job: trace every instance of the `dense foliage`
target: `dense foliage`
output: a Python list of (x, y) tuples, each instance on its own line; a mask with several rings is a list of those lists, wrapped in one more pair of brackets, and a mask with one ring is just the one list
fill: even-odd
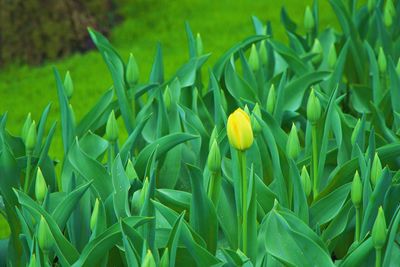
[[(329, 0), (341, 26), (341, 32), (318, 28), (319, 11), (317, 2), (305, 11), (304, 25), (307, 33), (300, 33), (283, 8), (281, 15), (289, 40), (288, 46), (274, 40), (271, 26), (253, 18), (256, 34), (235, 45), (221, 57), (211, 70), (201, 69), (210, 54), (204, 54), (202, 40), (186, 26), (190, 58), (172, 77), (164, 78), (162, 48), (158, 46), (148, 83), (138, 84), (139, 71), (133, 55), (125, 62), (104, 36), (93, 30), (89, 31), (93, 41), (101, 53), (113, 79), (113, 85), (87, 114), (78, 121), (69, 102), (73, 94), (73, 84), (69, 72), (63, 81), (55, 68), (64, 155), (62, 162), (55, 161), (48, 153), (57, 124), (46, 127), (50, 104), (36, 123), (29, 114), (19, 137), (13, 136), (6, 130), (7, 114), (0, 116), (0, 212), (10, 229), (8, 241), (0, 243), (0, 250), (8, 265), (117, 266), (389, 266), (396, 266), (400, 258), (399, 234), (400, 212), (400, 139), (400, 64), (396, 64), (400, 55), (399, 19), (400, 1), (371, 1), (357, 8), (356, 1)], [(120, 138), (121, 130), (129, 133), (126, 141)], [(55, 172), (55, 164), (63, 165), (60, 175)]]
[(113, 19), (112, 4), (112, 0), (65, 1), (12, 0), (14, 1), (0, 0), (0, 66), (7, 63), (19, 61), (24, 63), (37, 64), (42, 62), (46, 59), (56, 59), (68, 55), (73, 52), (85, 50), (91, 47), (91, 42), (86, 30), (87, 26), (92, 26), (104, 32), (108, 30)]

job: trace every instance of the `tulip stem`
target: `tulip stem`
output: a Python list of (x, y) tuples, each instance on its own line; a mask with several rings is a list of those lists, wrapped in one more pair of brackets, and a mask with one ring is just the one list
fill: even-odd
[(211, 176), (210, 178), (208, 192), (208, 196), (212, 201), (214, 205), (215, 208), (217, 208), (221, 184), (221, 177), (219, 173), (217, 172), (211, 172)]
[(381, 267), (382, 255), (382, 250), (381, 248), (377, 248), (375, 249), (376, 253), (376, 256), (375, 267)]
[(356, 217), (355, 234), (355, 241), (358, 242), (359, 242), (360, 238), (360, 234), (361, 218), (361, 212), (359, 207), (356, 207)]
[(242, 250), (245, 255), (247, 255), (247, 190), (246, 159), (245, 152), (241, 151), (238, 151), (238, 156), (239, 160), (241, 177), (242, 193)]
[(319, 192), (318, 191), (319, 182), (318, 179), (318, 156), (317, 137), (317, 128), (315, 124), (312, 124), (312, 159), (313, 171), (312, 175), (313, 177), (313, 195), (314, 199), (316, 198)]
[(24, 187), (24, 192), (27, 193), (28, 193), (29, 188), (29, 184), (31, 169), (31, 163), (32, 155), (30, 151), (27, 151), (27, 165), (25, 174)]

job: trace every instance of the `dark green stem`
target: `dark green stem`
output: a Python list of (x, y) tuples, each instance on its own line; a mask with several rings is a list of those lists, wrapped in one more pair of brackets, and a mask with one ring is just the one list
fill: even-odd
[(382, 249), (380, 248), (376, 248), (375, 251), (376, 252), (376, 256), (375, 267), (381, 267), (382, 257)]
[(318, 185), (319, 187), (318, 174), (318, 153), (317, 134), (317, 128), (315, 124), (313, 124), (312, 127), (312, 159), (313, 171), (312, 175), (313, 179), (313, 195), (314, 199), (316, 198), (319, 192)]
[(247, 186), (246, 161), (245, 152), (243, 151), (238, 151), (239, 160), (241, 177), (242, 193), (242, 250), (245, 255), (247, 255), (247, 202)]
[(360, 236), (361, 220), (361, 212), (359, 207), (356, 207), (356, 217), (355, 234), (355, 241), (358, 242), (360, 241)]

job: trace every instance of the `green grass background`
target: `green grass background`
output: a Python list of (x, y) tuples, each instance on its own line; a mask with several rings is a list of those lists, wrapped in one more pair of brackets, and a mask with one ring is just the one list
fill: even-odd
[[(240, 0), (236, 1), (224, 0), (188, 0), (176, 1), (158, 0), (138, 1), (118, 0), (118, 12), (125, 18), (122, 22), (114, 27), (109, 38), (125, 60), (131, 51), (136, 58), (140, 69), (140, 81), (147, 81), (154, 55), (157, 42), (162, 44), (164, 56), (165, 71), (167, 76), (172, 74), (188, 57), (187, 44), (184, 26), (185, 21), (189, 22), (194, 33), (199, 32), (202, 36), (205, 52), (213, 52), (205, 68), (212, 65), (222, 53), (241, 40), (254, 33), (251, 16), (255, 15), (263, 21), (271, 20), (275, 37), (286, 42), (286, 38), (283, 27), (280, 22), (280, 8), (285, 5), (290, 16), (302, 27), (304, 10), (307, 5), (311, 5), (313, 1), (285, 0)], [(75, 90), (71, 103), (74, 109), (78, 121), (89, 109), (112, 83), (109, 73), (98, 52), (94, 50), (83, 54), (78, 53), (70, 57), (54, 62), (48, 62), (40, 67), (20, 66), (10, 66), (0, 71), (0, 114), (8, 111), (8, 122), (7, 127), (13, 134), (18, 134), (29, 111), (34, 119), (38, 120), (43, 109), (49, 102), (53, 102), (49, 121), (59, 120), (59, 112), (55, 84), (52, 67), (56, 66), (63, 76), (69, 69), (74, 82)], [(320, 22), (321, 26), (336, 25), (336, 18), (327, 0), (321, 0), (320, 5)], [(61, 144), (60, 131), (58, 127), (53, 143), (51, 152), (56, 156), (61, 156)]]

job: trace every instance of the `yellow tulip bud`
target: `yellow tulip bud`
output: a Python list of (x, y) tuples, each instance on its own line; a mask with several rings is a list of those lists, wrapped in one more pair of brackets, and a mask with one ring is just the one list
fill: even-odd
[(289, 158), (291, 158), (296, 159), (300, 153), (301, 149), (301, 148), (297, 132), (297, 129), (294, 123), (293, 122), (292, 127), (290, 133), (287, 140), (286, 148), (286, 152)]
[(221, 156), (218, 144), (216, 139), (214, 139), (213, 143), (210, 150), (208, 157), (207, 162), (208, 169), (212, 172), (219, 172), (221, 169)]
[(251, 125), (250, 117), (246, 112), (239, 108), (238, 108), (228, 117), (227, 126), (227, 135), (231, 146), (238, 150), (243, 151), (251, 147), (253, 140), (253, 133)]

